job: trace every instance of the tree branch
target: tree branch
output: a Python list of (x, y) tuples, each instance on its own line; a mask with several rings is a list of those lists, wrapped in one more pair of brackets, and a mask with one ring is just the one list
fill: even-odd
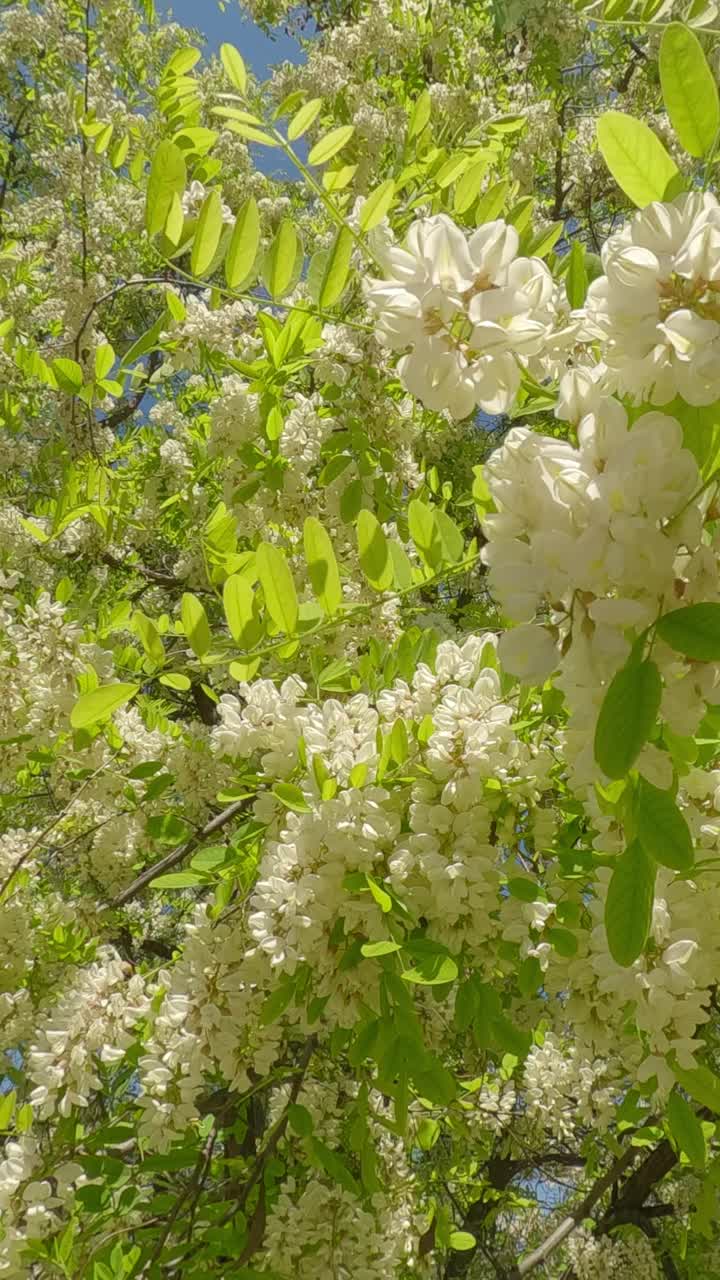
[(119, 908), (132, 899), (155, 878), (181, 863), (192, 852), (208, 837), (223, 828), (237, 815), (247, 811), (248, 800), (244, 799), (232, 803), (208, 822), (187, 841), (141, 873), (131, 884), (109, 903), (110, 908)]

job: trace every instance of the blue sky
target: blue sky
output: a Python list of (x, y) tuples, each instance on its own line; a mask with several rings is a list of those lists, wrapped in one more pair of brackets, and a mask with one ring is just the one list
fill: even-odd
[(157, 10), (160, 15), (168, 15), (171, 10), (174, 20), (185, 26), (199, 29), (206, 38), (208, 49), (215, 51), (224, 40), (233, 44), (239, 49), (247, 63), (259, 78), (264, 78), (273, 64), (286, 60), (297, 62), (304, 59), (304, 55), (298, 42), (278, 27), (270, 38), (252, 22), (241, 14), (237, 0), (229, 5), (224, 14), (220, 12), (216, 0), (157, 0)]

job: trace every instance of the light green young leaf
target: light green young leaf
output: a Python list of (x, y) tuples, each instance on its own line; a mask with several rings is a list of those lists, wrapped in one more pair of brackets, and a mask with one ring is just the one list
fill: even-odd
[(293, 284), (298, 256), (302, 255), (302, 247), (299, 235), (292, 221), (286, 218), (283, 219), (263, 261), (262, 274), (263, 282), (272, 298), (281, 298)]
[(264, 593), (266, 608), (272, 620), (279, 629), (289, 635), (293, 635), (297, 627), (298, 615), (298, 604), (295, 586), (284, 552), (273, 544), (262, 542), (256, 551), (256, 564), (259, 580)]
[(392, 207), (395, 195), (395, 184), (392, 179), (388, 179), (383, 182), (368, 196), (363, 205), (359, 217), (359, 224), (361, 231), (369, 231), (380, 223)]
[(220, 54), (224, 69), (230, 81), (240, 94), (244, 96), (247, 90), (247, 70), (242, 56), (234, 46), (228, 43), (223, 43), (220, 48)]
[(234, 226), (225, 262), (225, 278), (230, 289), (239, 289), (252, 278), (260, 241), (260, 223), (258, 207), (254, 196), (250, 196), (240, 208)]
[(159, 145), (153, 159), (148, 182), (146, 205), (146, 228), (150, 237), (162, 231), (170, 213), (174, 195), (181, 197), (185, 189), (187, 174), (185, 161), (182, 151), (173, 142), (163, 141)]
[(579, 240), (575, 238), (570, 251), (567, 273), (565, 277), (566, 288), (568, 299), (572, 308), (578, 309), (583, 306), (587, 292), (588, 280), (585, 262), (585, 245)]
[(608, 888), (605, 909), (605, 925), (609, 951), (616, 963), (624, 967), (631, 966), (642, 952), (649, 934), (652, 915), (655, 875), (655, 867), (638, 841), (633, 841), (624, 852), (617, 857)]
[(716, 82), (698, 37), (682, 22), (670, 22), (664, 29), (659, 52), (659, 67), (663, 98), (672, 125), (682, 146), (690, 155), (699, 158), (709, 154), (720, 129), (720, 104)]
[(208, 194), (202, 205), (192, 246), (190, 268), (193, 275), (202, 276), (207, 272), (216, 254), (223, 226), (221, 197), (218, 189), (214, 188)]
[(677, 167), (655, 133), (642, 121), (619, 111), (611, 110), (600, 116), (597, 125), (598, 145), (612, 176), (623, 191), (640, 208), (652, 202), (670, 199), (683, 189), (683, 182)]
[(408, 523), (410, 534), (416, 547), (427, 564), (433, 568), (439, 567), (442, 559), (442, 548), (439, 534), (435, 518), (435, 510), (419, 499), (414, 499), (408, 505)]
[(378, 591), (388, 590), (392, 586), (394, 574), (388, 548), (388, 543), (382, 528), (373, 513), (364, 509), (359, 512), (357, 523), (357, 531), (360, 565), (371, 586)]
[(344, 224), (338, 231), (329, 252), (325, 265), (319, 291), (318, 302), (323, 309), (334, 305), (343, 294), (348, 278), (354, 241), (352, 233)]
[(410, 116), (408, 128), (408, 140), (411, 140), (422, 132), (429, 121), (431, 112), (431, 99), (429, 91), (425, 88), (419, 96), (414, 105)]
[(70, 716), (71, 727), (77, 729), (87, 728), (108, 718), (117, 710), (133, 698), (139, 690), (140, 685), (128, 683), (116, 683), (103, 686), (82, 695), (72, 709)]
[(287, 130), (288, 140), (293, 141), (299, 138), (304, 134), (314, 121), (322, 108), (322, 98), (313, 98), (303, 105), (290, 120)]
[(333, 129), (323, 136), (313, 147), (308, 156), (308, 164), (315, 166), (324, 164), (344, 148), (354, 133), (354, 125), (345, 125)]
[(244, 636), (246, 629), (253, 623), (254, 609), (254, 592), (247, 578), (240, 574), (234, 574), (226, 579), (223, 589), (223, 606), (229, 629), (234, 641), (245, 648)]
[(211, 641), (211, 634), (206, 612), (200, 600), (194, 594), (186, 593), (182, 595), (181, 606), (181, 620), (188, 640), (193, 651), (198, 658), (202, 658), (210, 649)]
[(312, 589), (326, 614), (332, 617), (342, 602), (342, 592), (339, 572), (334, 550), (330, 537), (321, 522), (314, 517), (307, 517), (304, 526), (304, 547)]

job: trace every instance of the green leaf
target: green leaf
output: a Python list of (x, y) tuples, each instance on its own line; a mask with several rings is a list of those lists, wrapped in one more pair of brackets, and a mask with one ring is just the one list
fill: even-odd
[(371, 894), (376, 902), (380, 907), (383, 913), (388, 913), (392, 908), (392, 898), (371, 875), (366, 875), (366, 881)]
[(453, 203), (454, 211), (458, 214), (463, 214), (471, 207), (479, 195), (483, 179), (488, 167), (488, 159), (483, 159), (470, 165), (461, 176), (455, 187)]
[(381, 222), (391, 208), (395, 195), (395, 182), (391, 179), (387, 179), (382, 183), (368, 196), (363, 205), (359, 217), (359, 224), (361, 231), (369, 231)]
[(606, 691), (597, 722), (594, 743), (595, 760), (609, 778), (622, 779), (628, 772), (648, 737), (656, 721), (662, 695), (662, 683), (657, 666), (649, 659), (639, 663), (631, 661), (616, 674)]
[(429, 91), (426, 88), (419, 96), (414, 105), (410, 116), (408, 128), (408, 140), (411, 140), (422, 132), (429, 121), (431, 112), (431, 99)]
[(240, 94), (244, 96), (247, 90), (247, 72), (244, 61), (238, 50), (232, 45), (228, 43), (223, 43), (220, 48), (220, 54), (223, 66), (230, 81)]
[(96, 349), (94, 361), (94, 368), (95, 378), (99, 380), (105, 379), (109, 373), (115, 361), (115, 353), (113, 347), (108, 343), (104, 343)]
[(717, 86), (699, 39), (684, 23), (672, 22), (664, 28), (659, 54), (659, 67), (663, 98), (672, 125), (682, 146), (690, 155), (699, 158), (710, 153), (720, 127), (720, 105)]
[(291, 286), (294, 278), (298, 256), (303, 252), (299, 235), (291, 219), (285, 218), (281, 222), (277, 232), (264, 258), (262, 270), (262, 277), (268, 291), (273, 298), (278, 298), (284, 295)]
[(658, 138), (644, 122), (624, 113), (612, 110), (602, 114), (597, 123), (597, 137), (599, 148), (614, 179), (627, 196), (640, 208), (652, 202), (670, 199), (682, 189), (682, 180), (677, 167)]
[(308, 163), (313, 166), (324, 164), (334, 156), (347, 144), (354, 132), (354, 125), (346, 125), (335, 128), (322, 137), (313, 147), (308, 156)]
[(156, 664), (164, 664), (165, 654), (162, 639), (154, 623), (140, 611), (136, 610), (132, 617), (133, 624), (148, 657)]
[(346, 1190), (358, 1197), (361, 1195), (361, 1188), (339, 1154), (332, 1150), (317, 1138), (312, 1137), (307, 1140), (309, 1153), (329, 1176)]
[(693, 866), (694, 857), (692, 837), (686, 820), (671, 793), (658, 788), (640, 776), (637, 787), (635, 816), (637, 837), (647, 854), (660, 864), (677, 871), (686, 871)]
[(689, 1069), (674, 1065), (673, 1071), (676, 1078), (684, 1090), (690, 1094), (697, 1102), (720, 1115), (720, 1078), (709, 1067), (702, 1065)]
[(294, 581), (283, 551), (273, 544), (262, 542), (256, 551), (256, 566), (260, 583), (264, 592), (266, 608), (276, 626), (289, 635), (293, 634), (297, 628), (298, 612), (298, 603)]
[(237, 289), (250, 280), (260, 244), (260, 223), (258, 207), (254, 197), (250, 196), (240, 208), (234, 226), (225, 262), (225, 278), (230, 289)]
[(285, 807), (298, 812), (311, 812), (310, 806), (306, 800), (302, 790), (296, 785), (284, 782), (277, 782), (273, 788), (273, 793), (281, 802)]
[(223, 603), (226, 620), (234, 641), (243, 647), (251, 647), (244, 640), (246, 629), (254, 622), (254, 592), (248, 580), (241, 574), (234, 574), (226, 579), (223, 589)]
[(361, 948), (361, 952), (364, 957), (369, 958), (378, 957), (397, 952), (401, 949), (401, 944), (388, 940), (364, 944)]
[(209, 193), (203, 203), (200, 213), (191, 251), (191, 271), (194, 275), (201, 276), (207, 272), (217, 252), (223, 226), (221, 197), (218, 189), (214, 188)]
[(676, 1145), (688, 1158), (693, 1165), (700, 1168), (704, 1167), (707, 1157), (706, 1143), (702, 1125), (694, 1110), (683, 1096), (678, 1091), (673, 1091), (668, 1099), (667, 1117), (671, 1135)]
[(343, 225), (339, 230), (333, 242), (325, 264), (319, 291), (318, 302), (321, 308), (333, 306), (343, 294), (348, 278), (354, 241), (353, 235), (347, 226)]
[(434, 509), (419, 499), (414, 499), (408, 505), (408, 525), (410, 533), (416, 547), (427, 564), (432, 568), (436, 568), (440, 565), (442, 558), (442, 548), (436, 523)]
[(378, 591), (386, 591), (392, 586), (394, 575), (392, 562), (389, 553), (387, 539), (375, 515), (363, 508), (358, 515), (357, 530), (360, 565), (371, 586)]
[(454, 981), (458, 975), (458, 967), (456, 962), (449, 956), (445, 954), (432, 954), (421, 959), (415, 967), (405, 970), (401, 975), (404, 981), (419, 985), (439, 985)]
[(321, 110), (322, 104), (322, 98), (313, 98), (303, 105), (292, 118), (288, 124), (287, 133), (288, 140), (293, 141), (302, 136), (314, 121)]
[(159, 145), (153, 159), (148, 182), (146, 205), (146, 229), (150, 236), (162, 231), (170, 213), (174, 195), (181, 197), (185, 189), (187, 177), (186, 163), (182, 152), (177, 145), (169, 141), (163, 141)]
[(205, 876), (200, 873), (189, 871), (182, 871), (178, 872), (170, 873), (155, 878), (150, 883), (150, 888), (160, 888), (177, 889), (193, 887), (207, 883)]
[(655, 867), (644, 851), (639, 841), (635, 840), (617, 857), (608, 888), (605, 909), (605, 925), (609, 950), (616, 963), (624, 967), (631, 966), (642, 952), (649, 934), (652, 916), (655, 875)]
[(304, 526), (304, 547), (312, 589), (326, 614), (331, 617), (342, 603), (342, 592), (339, 571), (331, 539), (320, 521), (314, 517), (307, 517)]
[(288, 1107), (287, 1111), (289, 1123), (296, 1133), (302, 1137), (310, 1137), (314, 1126), (311, 1114), (306, 1107), (296, 1103), (292, 1103)]
[(699, 603), (671, 611), (660, 618), (656, 625), (656, 631), (660, 638), (671, 647), (689, 658), (704, 661), (720, 661), (720, 603)]
[(191, 681), (188, 676), (182, 673), (171, 672), (159, 676), (159, 683), (178, 692), (185, 692), (190, 690), (191, 686)]
[(81, 366), (73, 360), (68, 358), (58, 358), (52, 361), (52, 369), (60, 389), (69, 394), (77, 394), (82, 388), (84, 380), (83, 373)]
[(448, 1241), (450, 1249), (457, 1251), (468, 1251), (476, 1247), (476, 1238), (470, 1233), (466, 1231), (454, 1231), (450, 1233)]
[(503, 207), (510, 188), (510, 179), (502, 179), (489, 188), (479, 200), (473, 214), (473, 220), (477, 226), (497, 218)]
[(139, 690), (140, 685), (127, 683), (116, 683), (103, 686), (81, 696), (72, 709), (70, 716), (70, 722), (73, 728), (78, 729), (87, 728), (107, 718), (133, 698)]
[(181, 620), (188, 640), (193, 651), (198, 658), (202, 658), (210, 649), (211, 641), (211, 633), (206, 613), (201, 601), (194, 595), (190, 593), (184, 593), (181, 602)]
[(588, 281), (585, 263), (585, 246), (577, 239), (573, 242), (569, 257), (568, 270), (565, 278), (567, 295), (572, 308), (578, 309), (583, 306), (588, 288)]
[(442, 508), (438, 507), (434, 509), (434, 521), (441, 548), (442, 560), (453, 565), (463, 559), (464, 552), (464, 540), (462, 534), (455, 523)]

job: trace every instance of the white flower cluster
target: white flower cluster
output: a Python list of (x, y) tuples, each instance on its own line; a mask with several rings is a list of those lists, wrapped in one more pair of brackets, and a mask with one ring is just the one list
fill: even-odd
[(589, 334), (601, 338), (604, 359), (623, 393), (664, 406), (678, 394), (692, 406), (709, 405), (720, 397), (720, 205), (714, 194), (693, 192), (681, 195), (669, 203), (654, 203), (637, 212), (622, 230), (608, 239), (601, 252), (605, 274), (590, 285), (586, 302)]
[(568, 1250), (574, 1271), (579, 1280), (660, 1280), (661, 1272), (650, 1241), (638, 1232), (623, 1239), (607, 1236), (594, 1237), (586, 1231), (575, 1232), (570, 1240)]
[(394, 350), (411, 349), (398, 362), (398, 370), (406, 388), (430, 409), (448, 410), (454, 418), (467, 417), (477, 406), (489, 413), (502, 413), (510, 407), (521, 381), (518, 359), (539, 354), (553, 318), (552, 305), (555, 289), (549, 270), (541, 259), (518, 256), (519, 236), (515, 228), (500, 220), (480, 226), (469, 238), (447, 215), (440, 214), (412, 223), (405, 248), (389, 242), (387, 237), (375, 236), (386, 279), (369, 279), (365, 286), (365, 297), (375, 316), (379, 340)]
[(610, 1086), (601, 1087), (601, 1082), (606, 1072), (606, 1064), (600, 1060), (591, 1061), (584, 1057), (576, 1045), (571, 1045), (564, 1049), (556, 1036), (548, 1031), (541, 1045), (533, 1045), (524, 1065), (525, 1100), (529, 1118), (551, 1132), (560, 1141), (570, 1141), (579, 1123), (591, 1129), (605, 1129), (613, 1118), (617, 1091)]
[(99, 1073), (101, 1066), (120, 1062), (134, 1041), (131, 1032), (148, 1007), (143, 978), (139, 974), (128, 979), (127, 967), (110, 947), (100, 951), (97, 963), (79, 973), (76, 985), (63, 995), (41, 1023), (28, 1055), (28, 1075), (35, 1085), (29, 1098), (38, 1118), (46, 1118), (57, 1112), (62, 1116), (70, 1115), (74, 1107), (87, 1107), (91, 1093), (101, 1088)]

